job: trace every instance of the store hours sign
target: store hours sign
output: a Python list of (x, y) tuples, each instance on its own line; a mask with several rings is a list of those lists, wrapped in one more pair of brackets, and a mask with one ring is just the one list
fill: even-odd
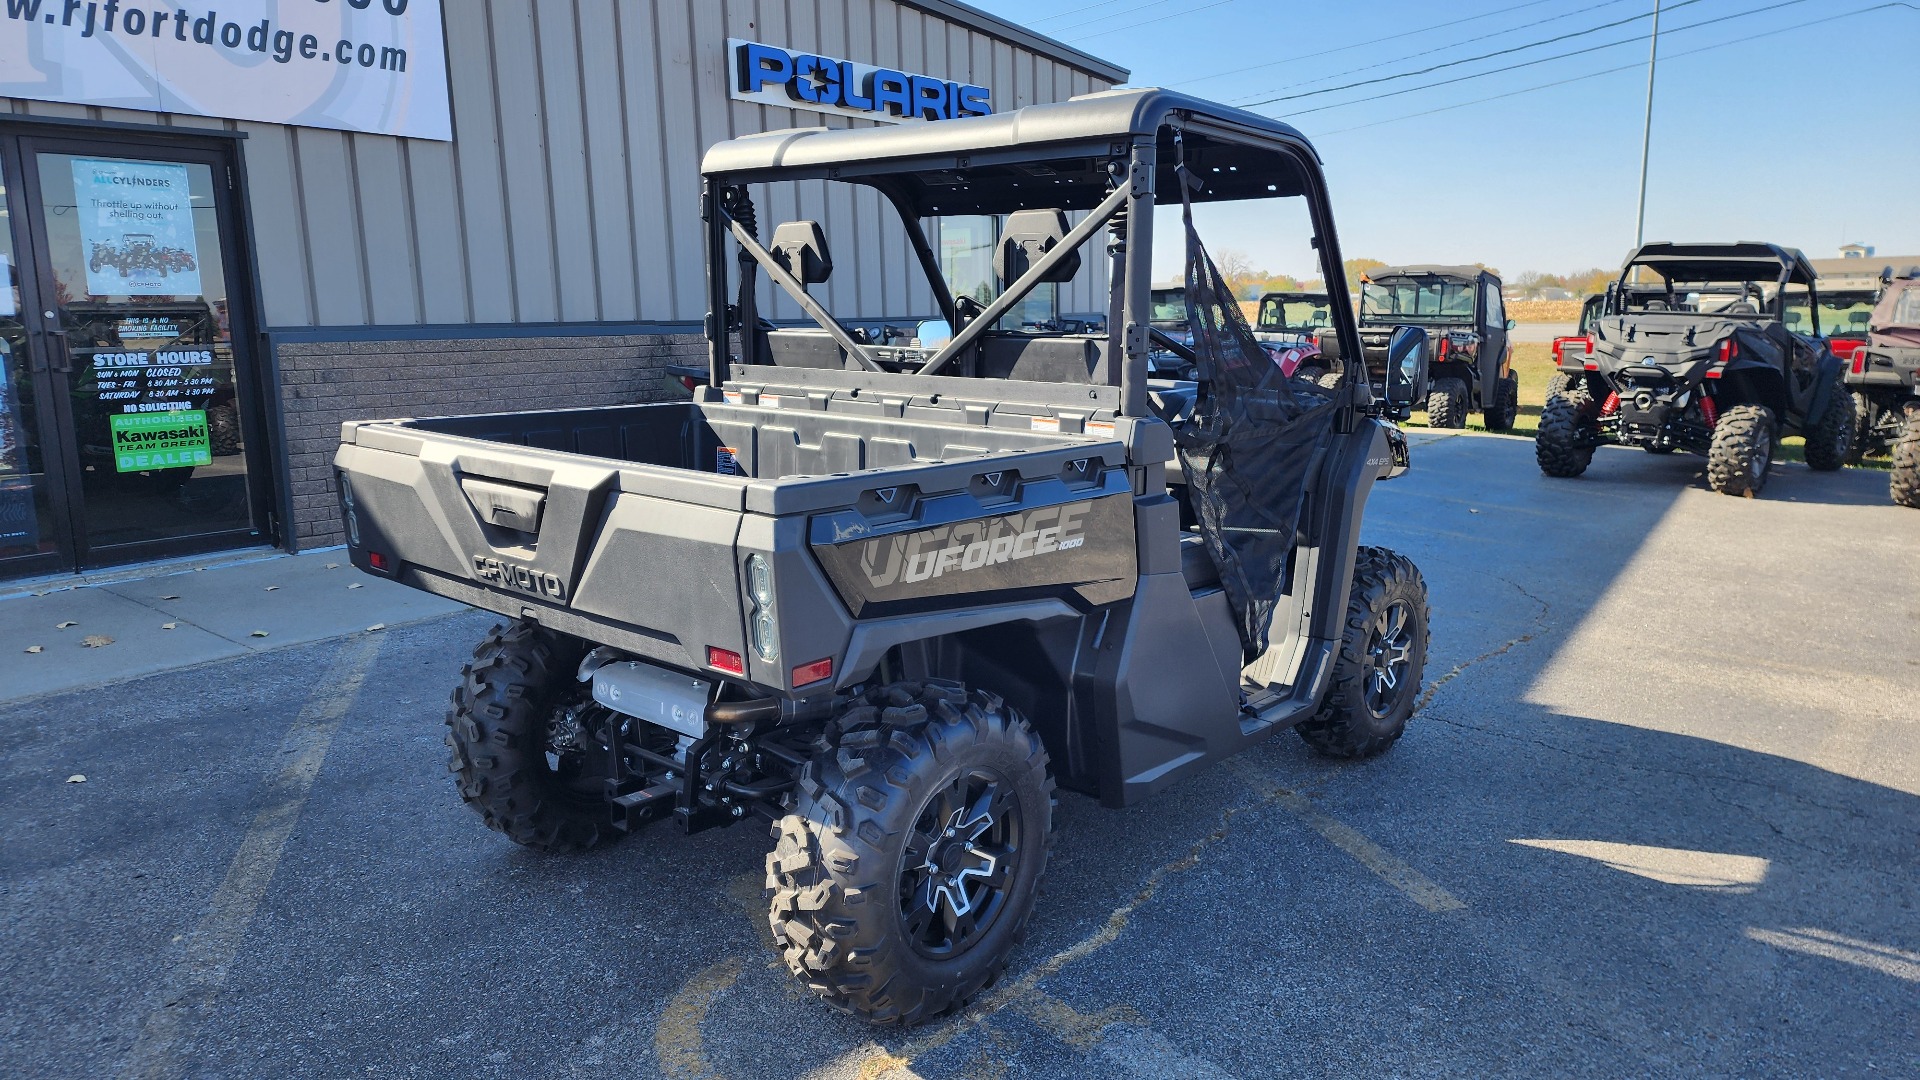
[(732, 99), (879, 121), (938, 120), (990, 114), (993, 110), (988, 88), (739, 39), (728, 39)]
[(135, 0), (0, 0), (0, 96), (248, 120), (448, 141), (452, 139), (441, 0), (187, 0), (158, 4)]

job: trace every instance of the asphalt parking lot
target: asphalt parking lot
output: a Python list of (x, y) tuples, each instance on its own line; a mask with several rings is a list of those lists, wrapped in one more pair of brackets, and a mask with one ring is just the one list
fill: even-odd
[(1920, 1075), (1920, 515), (1887, 503), (1885, 473), (1780, 467), (1762, 500), (1708, 493), (1695, 458), (1603, 449), (1582, 480), (1542, 479), (1524, 439), (1418, 435), (1413, 472), (1376, 490), (1366, 534), (1415, 557), (1432, 587), (1435, 618), (1426, 705), (1397, 749), (1373, 763), (1330, 764), (1288, 735), (1124, 812), (1065, 799), (1046, 896), (1007, 980), (961, 1017), (920, 1031), (877, 1034), (816, 1004), (790, 981), (770, 947), (759, 891), (766, 833), (752, 826), (682, 838), (662, 828), (585, 856), (539, 857), (483, 829), (446, 780), (440, 711), (459, 662), (491, 617), (466, 614), (0, 706), (0, 883), (9, 929), (0, 945), (0, 1074), (11, 1076), (949, 1077), (1156, 1076)]

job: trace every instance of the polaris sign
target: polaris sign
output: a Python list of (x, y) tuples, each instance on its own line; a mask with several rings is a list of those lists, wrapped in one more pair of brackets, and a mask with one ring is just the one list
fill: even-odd
[(780, 48), (740, 39), (727, 40), (731, 60), (730, 97), (740, 101), (888, 122), (914, 119), (939, 120), (989, 114), (993, 112), (988, 88)]

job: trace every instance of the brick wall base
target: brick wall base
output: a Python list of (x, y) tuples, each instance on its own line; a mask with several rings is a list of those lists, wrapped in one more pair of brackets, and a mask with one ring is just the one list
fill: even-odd
[(348, 342), (282, 342), (277, 345), (293, 519), (288, 530), (288, 547), (297, 550), (344, 543), (332, 467), (342, 421), (601, 406), (666, 399), (678, 396), (663, 373), (666, 364), (705, 365), (706, 341), (698, 335), (632, 335)]

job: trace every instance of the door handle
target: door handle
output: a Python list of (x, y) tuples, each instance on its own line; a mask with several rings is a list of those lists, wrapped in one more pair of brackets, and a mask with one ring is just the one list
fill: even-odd
[(46, 354), (47, 358), (44, 370), (60, 373), (71, 373), (72, 367), (69, 349), (69, 339), (68, 332), (63, 330), (49, 330), (41, 332), (47, 341)]

